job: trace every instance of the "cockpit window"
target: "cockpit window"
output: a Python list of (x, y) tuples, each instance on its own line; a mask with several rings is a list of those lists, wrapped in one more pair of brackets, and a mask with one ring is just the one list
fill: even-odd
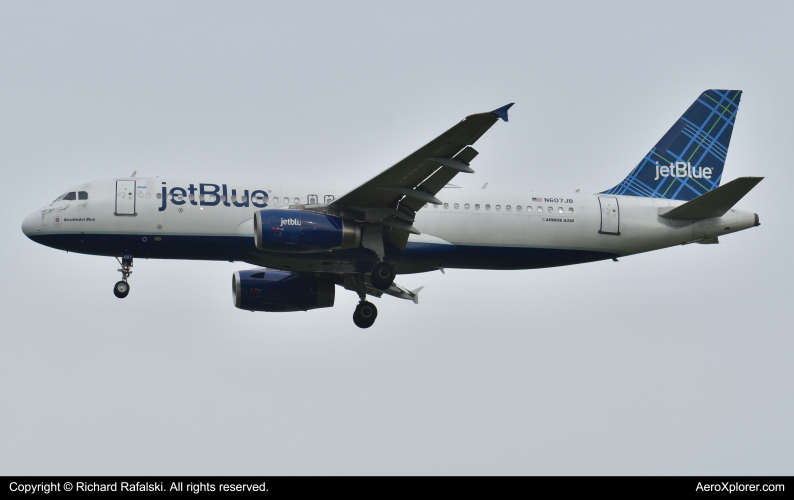
[(67, 194), (63, 194), (59, 196), (51, 203), (54, 203), (59, 201), (63, 199), (63, 197)]
[(76, 194), (75, 192), (71, 192), (63, 196), (62, 200), (65, 201), (69, 201), (76, 200)]
[(87, 200), (88, 198), (88, 193), (85, 191), (79, 191), (78, 194), (78, 200)]

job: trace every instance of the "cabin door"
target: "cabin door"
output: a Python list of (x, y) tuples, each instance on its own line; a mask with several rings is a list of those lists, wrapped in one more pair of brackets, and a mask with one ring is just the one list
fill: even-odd
[(116, 201), (114, 214), (118, 216), (127, 215), (136, 216), (136, 181), (132, 180), (118, 180), (116, 183)]
[(619, 205), (617, 198), (611, 197), (599, 197), (599, 200), (601, 212), (601, 226), (599, 232), (601, 234), (619, 235), (620, 219)]

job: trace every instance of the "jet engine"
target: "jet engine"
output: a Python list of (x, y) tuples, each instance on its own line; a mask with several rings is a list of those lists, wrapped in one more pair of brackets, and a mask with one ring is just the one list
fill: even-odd
[(307, 211), (274, 209), (257, 211), (254, 218), (254, 231), (256, 247), (262, 250), (280, 252), (308, 253), (359, 247), (361, 240), (361, 226), (352, 221), (329, 215)]
[(312, 277), (300, 275), (284, 271), (254, 269), (256, 270), (238, 271), (233, 274), (233, 299), (235, 307), (246, 310), (276, 312), (302, 311), (334, 306), (335, 286), (333, 282)]

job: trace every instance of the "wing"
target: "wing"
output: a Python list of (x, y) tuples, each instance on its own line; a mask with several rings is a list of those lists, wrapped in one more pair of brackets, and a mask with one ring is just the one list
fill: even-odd
[[(404, 249), (410, 233), (420, 233), (412, 226), (416, 212), (427, 203), (442, 203), (435, 195), (459, 172), (474, 173), (468, 164), (479, 153), (471, 147), (500, 117), (507, 122), (507, 112), (512, 103), (490, 112), (471, 115), (466, 118), (415, 152), (388, 169), (334, 201), (329, 207), (333, 212), (352, 211), (357, 219), (373, 223), (368, 232), (382, 244), (379, 232), (400, 249)], [(370, 248), (379, 242), (365, 242), (364, 247)], [(381, 251), (371, 248), (380, 256)]]

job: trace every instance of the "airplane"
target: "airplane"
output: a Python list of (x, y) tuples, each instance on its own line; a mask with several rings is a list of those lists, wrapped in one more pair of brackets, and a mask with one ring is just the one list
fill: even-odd
[(534, 269), (599, 261), (690, 243), (717, 244), (721, 236), (760, 225), (758, 214), (733, 208), (764, 177), (740, 177), (720, 186), (742, 90), (705, 90), (619, 184), (596, 194), (501, 190), (461, 188), (450, 183), (457, 174), (474, 172), (471, 165), (478, 152), (471, 146), (500, 119), (506, 122), (512, 103), (489, 112), (470, 115), (412, 154), (357, 187), (312, 183), (273, 183), (265, 181), (225, 181), (197, 178), (173, 179), (131, 176), (90, 182), (71, 188), (46, 206), (31, 213), (22, 223), (23, 234), (37, 243), (65, 251), (116, 257), (123, 278), (114, 285), (114, 294), (121, 299), (129, 295), (133, 258), (241, 261), (257, 267), (232, 273), (233, 306), (244, 310), (275, 312), (302, 311), (333, 306), (337, 286), (357, 293), (360, 300), (352, 316), (356, 326), (367, 329), (374, 324), (378, 310), (367, 298), (386, 295), (417, 302), (421, 287), (412, 291), (394, 282), (395, 276), (456, 268), (502, 270)]

